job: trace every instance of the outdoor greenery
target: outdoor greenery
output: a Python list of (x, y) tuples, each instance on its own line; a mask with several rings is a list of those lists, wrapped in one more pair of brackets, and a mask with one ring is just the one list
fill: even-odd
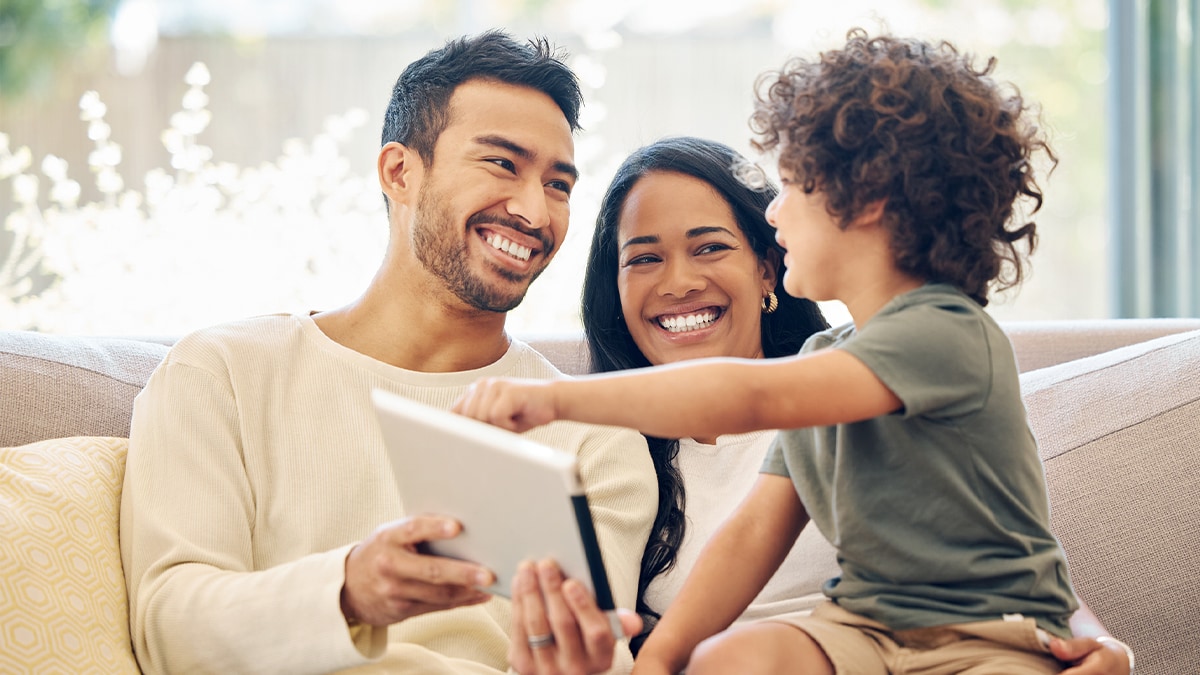
[(52, 82), (56, 73), (90, 52), (102, 51), (106, 45), (106, 30), (112, 15), (120, 0), (0, 0), (0, 97), (10, 102), (31, 90), (46, 86)]

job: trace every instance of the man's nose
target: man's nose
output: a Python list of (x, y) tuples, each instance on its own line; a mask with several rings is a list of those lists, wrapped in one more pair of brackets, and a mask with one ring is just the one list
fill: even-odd
[(545, 189), (540, 183), (533, 181), (524, 181), (513, 195), (507, 200), (506, 209), (509, 214), (523, 220), (531, 227), (537, 229), (548, 227), (550, 223), (550, 218)]

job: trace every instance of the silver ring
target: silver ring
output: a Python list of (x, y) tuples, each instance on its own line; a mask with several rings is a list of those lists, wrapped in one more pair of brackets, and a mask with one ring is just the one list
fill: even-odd
[(528, 636), (527, 641), (528, 645), (531, 649), (535, 650), (552, 646), (555, 644), (555, 639), (553, 633), (548, 633), (543, 635)]

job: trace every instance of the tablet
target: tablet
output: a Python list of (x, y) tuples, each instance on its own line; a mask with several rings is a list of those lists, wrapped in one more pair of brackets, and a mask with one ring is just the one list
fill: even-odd
[(554, 558), (567, 577), (577, 579), (593, 592), (600, 610), (614, 610), (614, 604), (574, 454), (546, 446), (516, 433), (381, 390), (373, 390), (372, 396), (405, 515), (432, 514), (455, 517), (464, 526), (459, 537), (430, 542), (424, 548), (433, 554), (470, 561), (486, 566), (496, 574), (496, 583), (482, 590), (511, 598), (511, 582), (520, 561)]

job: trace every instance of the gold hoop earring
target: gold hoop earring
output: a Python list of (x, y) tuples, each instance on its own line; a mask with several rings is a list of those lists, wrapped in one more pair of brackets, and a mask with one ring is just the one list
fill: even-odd
[(769, 291), (767, 295), (763, 298), (762, 305), (762, 310), (763, 314), (772, 314), (778, 307), (778, 299), (776, 295), (773, 291)]

